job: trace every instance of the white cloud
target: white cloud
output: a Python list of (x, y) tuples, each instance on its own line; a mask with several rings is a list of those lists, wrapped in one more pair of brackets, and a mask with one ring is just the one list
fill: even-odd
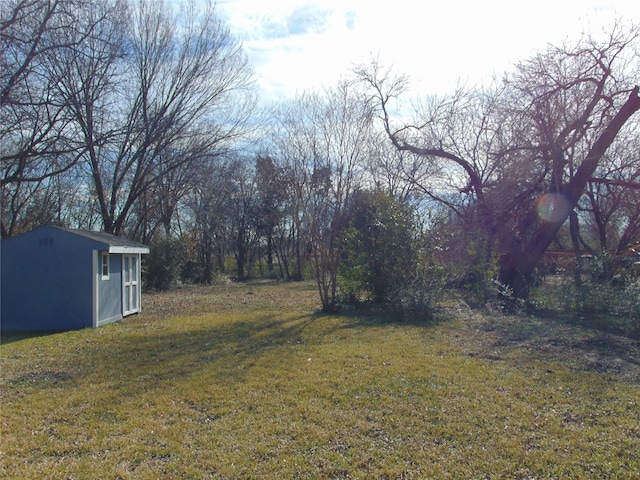
[(316, 0), (312, 1), (284, 0), (266, 2), (262, 0), (224, 0), (218, 3), (220, 11), (227, 19), (231, 29), (241, 39), (258, 75), (263, 93), (272, 99), (291, 96), (298, 91), (334, 84), (340, 76), (348, 75), (353, 65), (378, 56), (385, 65), (393, 65), (396, 72), (410, 74), (414, 88), (422, 93), (442, 93), (453, 88), (459, 79), (474, 83), (486, 80), (494, 73), (500, 74), (514, 63), (545, 47), (549, 43), (557, 44), (568, 37), (574, 39), (585, 29), (594, 32), (602, 25), (609, 25), (617, 15), (633, 19), (640, 18), (640, 2), (617, 0), (542, 0), (536, 2), (520, 2), (457, 0), (438, 2), (416, 2), (412, 0), (396, 0), (381, 2), (353, 0)]

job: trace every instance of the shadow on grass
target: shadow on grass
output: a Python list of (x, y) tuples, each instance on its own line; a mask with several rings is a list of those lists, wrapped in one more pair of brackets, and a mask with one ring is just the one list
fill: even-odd
[(485, 333), (486, 350), (499, 350), (517, 352), (518, 355), (533, 356), (563, 363), (572, 368), (588, 371), (626, 376), (635, 383), (640, 383), (640, 341), (627, 335), (590, 327), (580, 321), (556, 315), (545, 316), (507, 315), (499, 313), (484, 313), (475, 317), (474, 327)]
[[(217, 320), (208, 326), (205, 319), (188, 318), (184, 322), (193, 322), (183, 328), (175, 318), (169, 323), (159, 320), (149, 321), (142, 317), (79, 333), (72, 338), (63, 339), (59, 344), (66, 353), (56, 354), (58, 364), (50, 365), (46, 369), (23, 372), (13, 380), (20, 385), (26, 383), (23, 379), (39, 379), (47, 374), (47, 378), (55, 372), (56, 382), (31, 382), (30, 385), (43, 387), (89, 381), (104, 388), (103, 396), (116, 398), (121, 396), (134, 397), (143, 392), (166, 390), (185, 378), (206, 373), (211, 384), (231, 385), (246, 381), (253, 365), (260, 365), (264, 357), (274, 358), (285, 370), (296, 361), (301, 350), (320, 344), (335, 331), (352, 328), (391, 326), (433, 326), (435, 321), (428, 322), (413, 320), (400, 321), (388, 315), (386, 310), (377, 306), (362, 306), (331, 314), (320, 312), (288, 315), (277, 312), (258, 313), (221, 323)], [(49, 334), (50, 332), (11, 335), (12, 342)]]
[[(81, 345), (70, 364), (82, 366), (68, 371), (70, 380), (79, 382), (87, 379), (105, 385), (105, 395), (134, 397), (139, 393), (153, 391), (163, 392), (185, 379), (202, 374), (207, 374), (207, 385), (231, 385), (242, 382), (251, 374), (251, 367), (260, 362), (262, 358), (277, 349), (278, 361), (284, 362), (295, 353), (295, 349), (308, 343), (304, 333), (318, 318), (307, 315), (283, 318), (275, 315), (260, 315), (250, 320), (242, 320), (209, 327), (201, 327), (179, 331), (172, 329), (152, 329), (139, 324), (132, 329), (117, 331), (118, 326), (114, 325), (113, 332), (108, 332), (113, 341), (93, 340), (89, 335), (85, 345)], [(95, 331), (97, 337), (101, 332)]]
[(341, 305), (337, 312), (333, 314), (320, 312), (316, 313), (317, 317), (336, 315), (349, 319), (349, 323), (345, 324), (342, 328), (393, 326), (401, 326), (422, 327), (426, 328), (433, 327), (450, 319), (446, 314), (446, 310), (436, 310), (432, 313), (427, 314), (423, 312), (399, 312), (395, 310), (390, 306), (386, 304), (368, 303), (364, 302), (359, 304), (355, 304)]
[[(207, 326), (195, 323), (192, 328), (183, 329), (175, 324), (169, 326), (160, 321), (148, 322), (142, 317), (112, 324), (95, 329), (62, 332), (44, 331), (18, 331), (2, 332), (1, 343), (6, 346), (12, 344), (21, 349), (20, 342), (60, 334), (60, 341), (50, 340), (38, 348), (26, 344), (18, 358), (26, 358), (27, 371), (17, 371), (7, 377), (8, 384), (47, 387), (54, 383), (37, 380), (50, 377), (55, 373), (58, 385), (68, 382), (81, 382), (88, 378), (120, 394), (134, 394), (139, 391), (165, 387), (175, 380), (198, 372), (212, 364), (219, 365), (219, 380), (241, 381), (247, 370), (237, 367), (256, 360), (267, 350), (302, 343), (304, 330), (315, 321), (315, 317), (307, 315), (282, 317), (274, 315), (256, 315), (250, 319)], [(47, 365), (29, 359), (44, 356), (50, 360)]]
[[(41, 370), (16, 373), (18, 381), (54, 377), (56, 382), (38, 382), (43, 385), (89, 380), (105, 386), (105, 395), (134, 395), (144, 391), (166, 389), (180, 379), (205, 372), (211, 383), (231, 384), (245, 381), (253, 366), (277, 349), (276, 360), (286, 366), (304, 348), (322, 343), (327, 336), (338, 330), (368, 327), (406, 327), (432, 328), (455, 319), (450, 310), (439, 311), (430, 319), (411, 317), (400, 319), (383, 306), (371, 304), (346, 307), (333, 314), (319, 312), (286, 316), (286, 312), (254, 313), (238, 319), (206, 325), (206, 320), (184, 320), (193, 323), (183, 329), (176, 318), (170, 324), (160, 320), (150, 321), (143, 317), (109, 325), (64, 339), (59, 344), (64, 354), (52, 351), (58, 364), (45, 367)], [(598, 372), (630, 375), (640, 383), (640, 342), (592, 330), (559, 319), (524, 316), (511, 316), (489, 311), (474, 311), (453, 327), (461, 350), (472, 356), (499, 350), (511, 352), (504, 360), (511, 361), (518, 356), (531, 356), (564, 363), (570, 366)], [(3, 332), (2, 343), (8, 344), (35, 337), (51, 335), (56, 332)]]
[(64, 330), (56, 331), (58, 330), (49, 331), (51, 330), (43, 331), (6, 331), (2, 330), (0, 333), (0, 345), (6, 345), (23, 340), (32, 338), (43, 337), (65, 332)]

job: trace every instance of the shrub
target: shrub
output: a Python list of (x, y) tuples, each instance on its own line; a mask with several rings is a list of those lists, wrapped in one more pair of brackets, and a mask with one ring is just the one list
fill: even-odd
[(573, 277), (563, 277), (560, 283), (551, 285), (543, 284), (538, 290), (533, 300), (538, 308), (576, 316), (584, 323), (595, 328), (620, 331), (628, 335), (636, 337), (640, 337), (640, 279), (621, 274), (613, 275), (602, 274), (606, 267), (606, 263), (595, 260), (592, 264), (592, 270), (588, 272), (584, 281), (577, 283)]
[(339, 303), (354, 304), (361, 302), (366, 294), (367, 278), (364, 246), (359, 233), (354, 226), (347, 228), (343, 235), (343, 239), (344, 253), (338, 274)]
[(574, 290), (576, 312), (585, 317), (608, 316), (614, 327), (629, 331), (640, 331), (640, 281), (619, 284), (608, 282), (596, 283), (588, 282), (579, 287), (573, 285)]
[(143, 272), (145, 288), (161, 290), (168, 290), (176, 287), (180, 282), (181, 274), (187, 255), (187, 249), (185, 243), (179, 239), (171, 239), (163, 238), (158, 240), (154, 240), (150, 246), (150, 254), (144, 258)]
[(180, 277), (183, 283), (188, 284), (206, 284), (205, 278), (204, 267), (200, 262), (189, 260), (182, 264), (181, 268)]
[(414, 211), (408, 204), (396, 200), (391, 196), (379, 191), (359, 192), (355, 204), (353, 218), (350, 227), (346, 229), (342, 239), (343, 253), (338, 274), (339, 287), (343, 297), (348, 301), (357, 301), (362, 294), (377, 303), (385, 303), (389, 301), (392, 294), (405, 288), (413, 281), (412, 271), (417, 262), (417, 228)]
[(447, 276), (444, 269), (433, 265), (423, 268), (418, 264), (415, 274), (409, 283), (394, 291), (390, 297), (390, 304), (397, 318), (401, 320), (424, 321), (434, 319), (436, 304), (444, 292)]

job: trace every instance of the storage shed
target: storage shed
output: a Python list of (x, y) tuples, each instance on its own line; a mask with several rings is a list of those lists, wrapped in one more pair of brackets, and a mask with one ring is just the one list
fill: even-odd
[(49, 226), (45, 226), (0, 242), (1, 270), (0, 298), (1, 302), (0, 323), (1, 330), (68, 330), (99, 326), (141, 311), (141, 255), (150, 253), (147, 246), (111, 234)]

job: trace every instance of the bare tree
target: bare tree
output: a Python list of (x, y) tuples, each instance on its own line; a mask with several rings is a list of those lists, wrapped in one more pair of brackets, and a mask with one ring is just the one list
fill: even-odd
[(205, 283), (212, 283), (216, 270), (225, 274), (225, 258), (231, 254), (233, 241), (230, 222), (233, 212), (232, 200), (237, 191), (235, 179), (239, 178), (238, 172), (242, 170), (242, 166), (238, 158), (234, 156), (227, 156), (210, 163), (200, 171), (193, 188), (185, 198), (185, 203), (191, 219), (189, 230), (193, 239), (197, 256), (203, 269), (203, 279)]
[(313, 142), (314, 133), (312, 117), (307, 95), (277, 106), (274, 116), (274, 126), (271, 136), (274, 162), (281, 173), (287, 201), (285, 221), (280, 229), (280, 252), (283, 259), (292, 258), (291, 262), (285, 260), (285, 265), (288, 269), (289, 263), (293, 264), (290, 276), (293, 280), (299, 281), (303, 279), (303, 269), (307, 260), (307, 227), (304, 220), (310, 179), (309, 165), (313, 165), (313, 150), (310, 146)]
[(374, 190), (384, 192), (401, 201), (420, 198), (424, 186), (438, 173), (433, 170), (433, 166), (426, 162), (419, 156), (394, 148), (383, 135), (372, 138), (371, 156), (366, 166), (367, 176), (364, 181), (372, 186)]
[[(232, 37), (211, 5), (200, 12), (193, 2), (173, 11), (161, 1), (141, 0), (134, 4), (127, 19), (126, 34), (121, 40), (102, 42), (81, 58), (73, 58), (64, 66), (70, 74), (66, 83), (70, 92), (76, 90), (74, 116), (87, 151), (83, 158), (89, 170), (105, 230), (120, 234), (135, 203), (164, 176), (175, 170), (229, 148), (231, 142), (242, 134), (253, 105), (253, 98), (250, 94), (251, 72), (239, 43)], [(118, 29), (108, 33), (121, 34)], [(74, 89), (79, 84), (84, 88)]]
[[(85, 44), (95, 37), (105, 21), (105, 16), (88, 16), (102, 3), (95, 0), (10, 0), (0, 3), (0, 143), (0, 173), (3, 191), (3, 206), (10, 202), (13, 209), (22, 202), (18, 199), (26, 191), (34, 188), (26, 183), (39, 184), (48, 178), (72, 169), (84, 151), (84, 145), (79, 141), (69, 104), (69, 98), (62, 87), (63, 74), (50, 68), (59, 59), (81, 54)], [(7, 224), (7, 212), (2, 212), (2, 234), (5, 238), (14, 227)]]
[(351, 204), (355, 193), (361, 185), (365, 164), (371, 152), (372, 126), (373, 112), (370, 104), (357, 90), (354, 84), (342, 81), (336, 88), (325, 90), (322, 94), (308, 93), (301, 95), (280, 118), (277, 143), (279, 147), (277, 156), (283, 164), (283, 169), (291, 180), (300, 209), (296, 214), (297, 221), (306, 234), (305, 238), (311, 264), (318, 287), (323, 310), (330, 311), (337, 307), (337, 276), (340, 259), (342, 234), (348, 225)]
[(585, 194), (578, 205), (579, 216), (584, 218), (584, 228), (580, 229), (579, 241), (590, 253), (597, 254), (606, 251), (616, 254), (625, 251), (640, 239), (640, 138), (637, 133), (640, 124), (636, 121), (628, 123), (608, 150), (588, 183)]
[(81, 228), (92, 228), (95, 215), (93, 199), (83, 186), (74, 169), (38, 181), (22, 182), (16, 182), (3, 187), (0, 202), (2, 206), (2, 221), (4, 239), (30, 230), (44, 224), (51, 224)]
[(535, 268), (567, 218), (577, 205), (605, 153), (623, 127), (640, 106), (637, 86), (633, 87), (634, 73), (638, 71), (637, 56), (632, 55), (640, 36), (637, 28), (625, 29), (615, 24), (608, 40), (598, 42), (588, 37), (573, 45), (553, 47), (518, 65), (513, 73), (488, 93), (460, 92), (428, 105), (418, 123), (395, 126), (390, 115), (391, 102), (404, 91), (406, 79), (392, 77), (376, 65), (356, 72), (367, 83), (378, 103), (385, 131), (397, 149), (420, 155), (427, 161), (447, 165), (443, 170), (466, 203), (441, 195), (442, 189), (430, 187), (426, 190), (461, 215), (477, 212), (476, 225), (483, 229), (490, 250), (496, 248), (501, 255), (499, 281), (519, 297), (527, 297)]
[(75, 132), (68, 106), (68, 97), (60, 87), (63, 77), (61, 72), (52, 71), (50, 65), (62, 57), (77, 55), (84, 50), (84, 44), (97, 35), (106, 17), (98, 15), (88, 15), (101, 4), (93, 0), (14, 0), (2, 3), (0, 26), (2, 49), (0, 68), (0, 108), (1, 116), (0, 139), (3, 147), (1, 156), (4, 184), (27, 181), (38, 181), (66, 170), (72, 167), (82, 151), (82, 144), (75, 141)]
[(504, 254), (501, 259), (500, 281), (511, 288), (517, 297), (527, 297), (534, 269), (570, 214), (576, 207), (607, 151), (625, 125), (640, 108), (638, 86), (631, 83), (637, 80), (633, 72), (638, 72), (637, 56), (627, 54), (636, 47), (640, 34), (637, 28), (625, 32), (616, 25), (607, 41), (597, 42), (588, 38), (574, 46), (555, 47), (519, 67), (514, 80), (533, 121), (524, 125), (533, 128), (538, 155), (547, 167), (546, 190), (538, 200), (544, 202), (547, 215), (531, 216), (529, 221), (523, 223), (519, 233), (520, 238), (513, 238), (511, 244), (504, 246)]
[(237, 166), (231, 179), (232, 193), (229, 198), (229, 213), (227, 220), (229, 226), (230, 246), (236, 261), (236, 275), (240, 280), (251, 276), (251, 270), (258, 244), (258, 220), (259, 202), (254, 167), (246, 157), (237, 160)]
[(288, 264), (288, 255), (280, 247), (284, 246), (284, 236), (278, 235), (279, 227), (282, 226), (286, 207), (286, 190), (281, 173), (272, 158), (268, 156), (258, 156), (256, 160), (255, 177), (258, 200), (257, 199), (257, 223), (258, 233), (263, 236), (266, 243), (267, 271), (272, 275), (274, 271), (274, 257), (278, 257), (279, 261), (281, 278), (288, 278), (290, 273), (285, 274)]
[(26, 79), (38, 69), (35, 65), (43, 53), (63, 46), (48, 41), (49, 33), (54, 29), (71, 25), (69, 21), (57, 21), (59, 16), (69, 14), (62, 9), (69, 2), (38, 0), (11, 0), (0, 4), (0, 37), (2, 45), (0, 105), (7, 105), (13, 103), (22, 103), (21, 97), (26, 87)]

